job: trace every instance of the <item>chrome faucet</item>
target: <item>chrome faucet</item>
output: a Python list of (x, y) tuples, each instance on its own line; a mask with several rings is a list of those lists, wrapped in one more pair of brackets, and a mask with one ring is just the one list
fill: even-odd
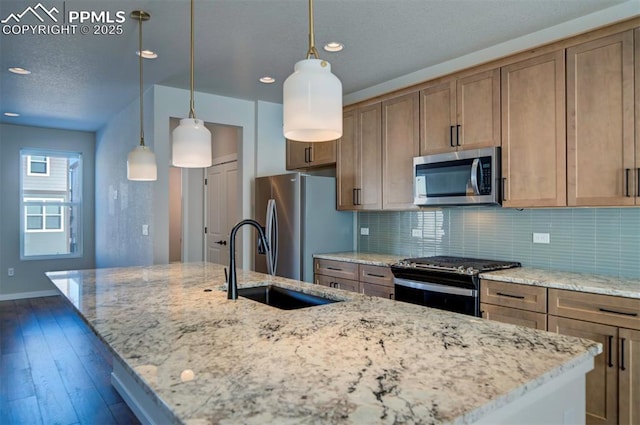
[(248, 224), (256, 228), (259, 234), (259, 241), (258, 245), (259, 251), (263, 250), (268, 251), (269, 247), (263, 228), (257, 221), (249, 219), (245, 219), (236, 224), (231, 230), (229, 247), (230, 251), (229, 255), (230, 259), (229, 267), (228, 292), (228, 299), (236, 300), (238, 296), (237, 289), (237, 283), (235, 257), (235, 237), (238, 230), (243, 226)]

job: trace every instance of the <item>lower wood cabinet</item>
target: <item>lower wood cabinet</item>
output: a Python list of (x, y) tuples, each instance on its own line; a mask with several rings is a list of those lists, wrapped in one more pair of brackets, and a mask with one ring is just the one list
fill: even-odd
[(587, 424), (617, 424), (630, 425), (640, 423), (640, 299), (635, 299), (554, 289), (549, 289), (549, 331), (595, 340), (603, 345), (603, 353), (595, 358), (595, 369), (587, 375)]
[(392, 299), (394, 298), (394, 291), (393, 276), (389, 267), (359, 264), (355, 263), (321, 259), (314, 259), (314, 283), (321, 285), (341, 289), (354, 292), (359, 292), (368, 295)]
[(547, 288), (502, 282), (481, 279), (480, 308), (483, 318), (541, 330), (547, 330)]

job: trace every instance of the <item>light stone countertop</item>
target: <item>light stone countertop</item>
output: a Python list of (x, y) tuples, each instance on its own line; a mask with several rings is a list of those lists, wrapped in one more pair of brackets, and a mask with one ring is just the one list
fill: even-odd
[(568, 290), (640, 299), (640, 279), (631, 279), (609, 276), (546, 270), (527, 267), (523, 267), (491, 272), (481, 273), (480, 276), (482, 278), (506, 282)]
[(228, 300), (221, 286), (224, 282), (223, 266), (209, 263), (174, 264), (145, 267), (52, 272), (46, 274), (93, 330), (131, 370), (143, 388), (161, 406), (165, 406), (179, 424), (317, 424), (471, 423), (601, 353), (601, 346), (591, 341), (544, 332), (326, 287), (239, 270), (238, 279), (242, 287), (266, 282), (347, 301), (297, 310), (284, 311), (243, 298)]
[[(510, 283), (514, 283), (560, 289), (640, 299), (640, 279), (622, 278), (612, 276), (588, 274), (539, 269), (530, 267), (521, 267), (497, 271), (481, 273), (479, 277)], [(388, 266), (406, 257), (384, 254), (360, 252), (341, 252), (328, 254), (315, 254), (313, 258), (321, 258), (363, 264), (369, 264), (381, 266)]]
[(314, 258), (333, 260), (378, 266), (389, 266), (407, 257), (394, 255), (362, 252), (353, 252), (346, 252), (330, 253), (314, 254)]

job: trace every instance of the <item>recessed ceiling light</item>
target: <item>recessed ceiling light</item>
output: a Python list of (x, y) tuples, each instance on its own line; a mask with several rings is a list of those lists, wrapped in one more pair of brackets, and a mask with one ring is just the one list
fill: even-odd
[(259, 81), (266, 84), (271, 84), (275, 82), (275, 79), (272, 77), (268, 76), (264, 76), (260, 78)]
[(28, 70), (20, 67), (11, 67), (7, 69), (14, 74), (25, 75), (31, 74), (31, 71)]
[(4, 115), (8, 117), (17, 117), (21, 115), (18, 113), (9, 112), (5, 112)]
[(326, 44), (325, 44), (323, 48), (325, 51), (330, 52), (338, 52), (343, 50), (344, 46), (342, 43), (336, 42), (330, 42)]
[[(142, 50), (142, 57), (146, 59), (154, 59), (158, 57), (157, 53), (153, 52), (155, 51), (147, 50)], [(136, 55), (140, 55), (140, 51), (136, 51)]]

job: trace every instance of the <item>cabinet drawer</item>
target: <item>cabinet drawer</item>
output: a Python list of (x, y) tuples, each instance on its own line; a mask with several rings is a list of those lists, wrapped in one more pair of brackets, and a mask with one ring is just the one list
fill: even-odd
[(547, 313), (547, 289), (542, 287), (501, 282), (481, 279), (481, 287), (480, 302), (484, 303), (543, 313)]
[(314, 259), (315, 266), (314, 269), (314, 273), (329, 276), (358, 281), (358, 264), (354, 263), (322, 259)]
[(394, 286), (381, 285), (368, 282), (360, 282), (363, 294), (373, 296), (390, 299), (394, 299)]
[(328, 276), (316, 274), (314, 278), (315, 284), (326, 286), (353, 292), (360, 292), (360, 285), (358, 281)]
[(484, 319), (507, 323), (532, 328), (534, 329), (547, 330), (547, 314), (541, 313), (494, 305), (481, 303), (480, 308)]
[(629, 298), (572, 291), (555, 289), (549, 289), (549, 313), (558, 316), (599, 323), (633, 329), (640, 330), (640, 299)]
[(362, 282), (368, 282), (389, 287), (394, 287), (393, 279), (393, 275), (390, 268), (386, 267), (369, 265), (359, 265), (360, 275), (359, 280)]

